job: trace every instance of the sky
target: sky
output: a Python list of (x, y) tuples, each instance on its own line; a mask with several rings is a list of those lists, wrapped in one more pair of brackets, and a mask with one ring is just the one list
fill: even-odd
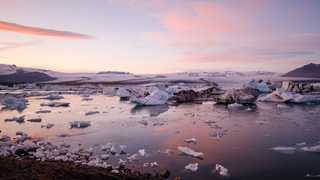
[(42, 68), (67, 72), (125, 71), (142, 74), (179, 72), (188, 71), (223, 71), (227, 70), (242, 71), (250, 71), (259, 70), (279, 72), (286, 72), (301, 65), (308, 63), (320, 63), (320, 0), (89, 0), (0, 0), (0, 64), (15, 64), (19, 66)]

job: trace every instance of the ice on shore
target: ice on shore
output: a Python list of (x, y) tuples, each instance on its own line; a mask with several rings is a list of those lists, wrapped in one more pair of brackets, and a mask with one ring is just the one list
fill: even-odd
[(183, 154), (196, 158), (198, 158), (202, 159), (204, 154), (201, 152), (197, 152), (192, 149), (188, 147), (178, 146), (178, 150)]

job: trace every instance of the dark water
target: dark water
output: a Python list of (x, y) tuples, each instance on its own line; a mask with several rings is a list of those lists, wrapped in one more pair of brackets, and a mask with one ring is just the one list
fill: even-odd
[[(141, 149), (145, 149), (147, 153), (146, 157), (133, 164), (128, 164), (127, 166), (147, 172), (152, 172), (163, 169), (170, 169), (172, 177), (180, 176), (184, 179), (222, 179), (211, 172), (216, 164), (221, 164), (228, 169), (231, 175), (230, 179), (252, 180), (289, 179), (287, 180), (303, 179), (307, 173), (320, 174), (320, 154), (308, 152), (282, 153), (270, 149), (275, 146), (293, 146), (297, 143), (305, 142), (309, 144), (317, 143), (320, 139), (320, 105), (292, 105), (286, 108), (278, 108), (277, 104), (267, 103), (258, 103), (256, 109), (250, 111), (246, 110), (231, 110), (223, 106), (219, 106), (208, 103), (202, 104), (183, 104), (178, 106), (138, 107), (128, 102), (120, 102), (117, 97), (94, 96), (94, 101), (82, 101), (80, 96), (66, 96), (63, 100), (71, 103), (71, 107), (63, 108), (40, 107), (40, 103), (47, 101), (33, 97), (29, 99), (30, 106), (20, 114), (27, 118), (40, 117), (44, 120), (40, 123), (32, 123), (28, 122), (21, 124), (10, 122), (6, 123), (2, 120), (19, 115), (17, 111), (0, 111), (0, 128), (3, 134), (14, 135), (16, 131), (21, 130), (35, 137), (43, 137), (55, 143), (65, 142), (73, 145), (82, 144), (87, 147), (104, 144), (111, 142), (128, 146), (127, 151), (132, 154)], [(203, 160), (181, 155), (177, 150), (177, 146), (187, 146), (197, 151), (204, 152)], [(76, 120), (91, 121), (92, 125), (84, 129), (69, 129), (69, 122)], [(198, 172), (190, 172), (183, 169), (187, 164), (196, 162), (200, 164)], [(159, 168), (143, 168), (142, 163), (157, 161)], [(188, 144), (183, 141), (188, 138), (197, 138), (197, 144)], [(34, 114), (41, 109), (50, 109), (52, 113), (42, 114)], [(41, 124), (54, 123), (54, 127), (50, 129), (41, 128)], [(116, 165), (119, 158), (124, 159), (128, 156), (113, 157), (110, 161)], [(88, 116), (83, 115), (89, 111), (99, 111), (99, 114)], [(172, 154), (158, 153), (170, 149)], [(57, 136), (63, 133), (69, 136), (64, 138)], [(216, 134), (221, 135), (218, 139)]]

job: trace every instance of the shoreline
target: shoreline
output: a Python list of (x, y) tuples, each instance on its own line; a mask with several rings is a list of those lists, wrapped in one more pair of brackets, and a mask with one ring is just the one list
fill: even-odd
[(53, 180), (61, 180), (65, 179), (72, 180), (88, 180), (92, 179), (99, 180), (125, 180), (159, 180), (164, 179), (158, 173), (154, 176), (148, 173), (141, 173), (137, 171), (132, 171), (129, 169), (122, 167), (119, 168), (119, 173), (110, 172), (114, 169), (110, 168), (106, 168), (108, 169), (81, 165), (70, 162), (54, 161), (38, 161), (33, 159), (23, 158), (19, 159), (13, 156), (7, 157), (0, 156), (0, 179), (3, 180)]

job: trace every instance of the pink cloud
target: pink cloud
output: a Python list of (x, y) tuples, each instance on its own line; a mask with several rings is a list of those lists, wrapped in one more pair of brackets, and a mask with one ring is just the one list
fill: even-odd
[(41, 36), (45, 36), (61, 38), (76, 39), (89, 39), (93, 38), (92, 36), (76, 33), (72, 32), (55, 30), (51, 29), (42, 28), (38, 27), (27, 26), (13, 23), (10, 22), (0, 21), (0, 31), (5, 31), (18, 33), (32, 35)]
[(157, 41), (166, 46), (199, 47), (203, 47), (214, 44), (215, 40), (220, 33), (224, 33), (232, 31), (235, 29), (231, 21), (228, 17), (225, 9), (221, 6), (217, 4), (210, 2), (185, 2), (182, 7), (175, 7), (177, 6), (168, 7), (166, 11), (157, 16), (164, 30), (157, 32), (148, 32), (147, 37)]

